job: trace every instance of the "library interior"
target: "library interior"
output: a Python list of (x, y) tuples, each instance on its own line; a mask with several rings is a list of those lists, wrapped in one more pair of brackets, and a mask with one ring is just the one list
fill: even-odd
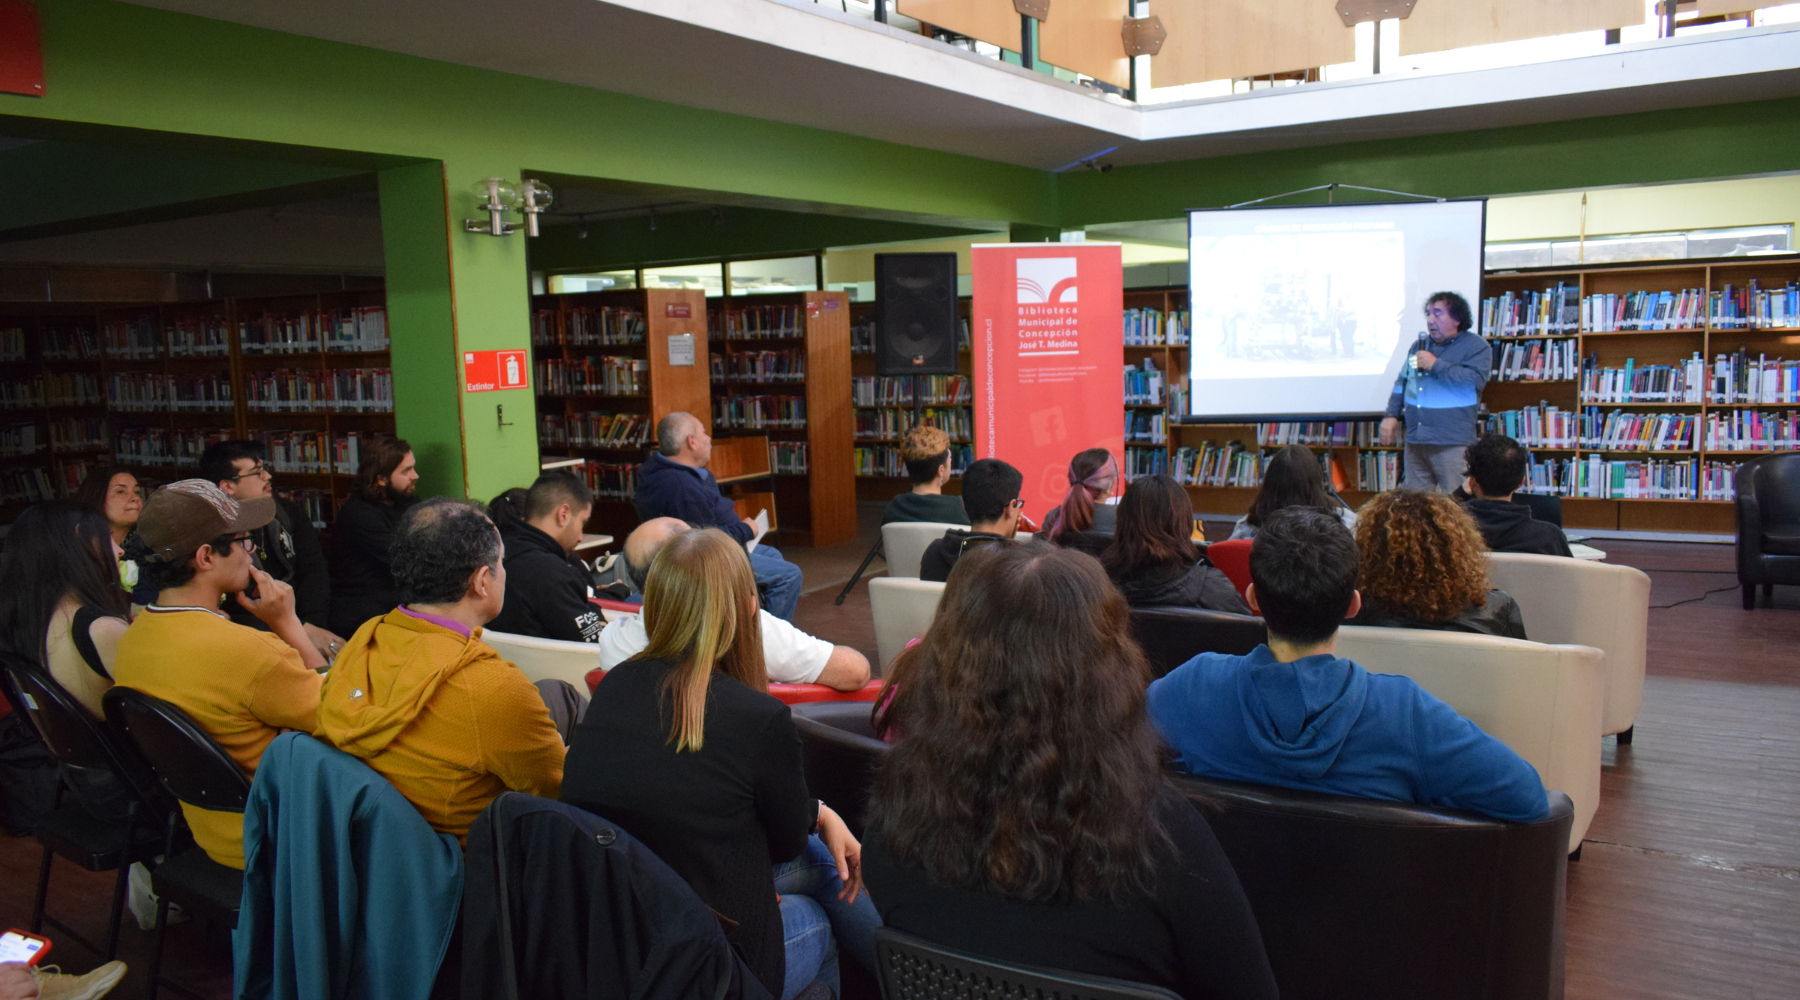
[[(0, 996), (522, 996), (963, 997), (992, 980), (1022, 996), (1652, 998), (1800, 996), (1800, 7), (1719, 0), (563, 0), (238, 4), (215, 0), (0, 0), (0, 523), (0, 929)], [(515, 681), (556, 749), (555, 782), (491, 749)], [(1535, 812), (1491, 808), (1500, 778), (1451, 772), (1504, 758), (1529, 770)], [(304, 712), (272, 715), (253, 654), (310, 682)], [(1159, 805), (1126, 808), (1151, 834), (1100, 828), (1149, 757)], [(657, 739), (630, 743), (631, 684), (656, 669)], [(114, 540), (95, 583), (46, 563), (87, 558), (89, 521)], [(736, 807), (755, 836), (750, 892), (719, 816)], [(1444, 715), (1377, 721), (1389, 681)], [(1326, 729), (1420, 726), (1404, 753), (1366, 732), (1325, 749)], [(1194, 748), (1236, 725), (1255, 766)], [(835, 894), (786, 880), (801, 842)], [(722, 688), (776, 720), (756, 745)], [(788, 798), (808, 803), (801, 835), (773, 832)], [(235, 861), (211, 843), (221, 803), (235, 839)], [(808, 919), (829, 950), (794, 943)]]

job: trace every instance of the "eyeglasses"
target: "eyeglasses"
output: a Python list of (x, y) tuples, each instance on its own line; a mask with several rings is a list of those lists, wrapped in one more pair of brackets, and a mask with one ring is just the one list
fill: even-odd
[(234, 543), (241, 543), (246, 552), (254, 553), (256, 546), (255, 540), (253, 536), (249, 534), (235, 536), (230, 540)]
[(263, 464), (259, 463), (252, 467), (251, 471), (229, 477), (230, 480), (235, 481), (250, 477), (269, 476), (270, 474)]

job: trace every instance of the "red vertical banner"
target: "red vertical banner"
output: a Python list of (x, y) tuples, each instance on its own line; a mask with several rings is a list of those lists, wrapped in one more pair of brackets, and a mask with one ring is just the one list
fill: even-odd
[(1124, 416), (1121, 247), (1115, 243), (1033, 243), (1029, 244), (976, 244), (972, 249), (975, 456), (999, 458), (1022, 470), (1027, 515), (1040, 523), (1050, 508), (1060, 503), (1068, 487), (1067, 470), (1071, 458), (1080, 451), (1101, 446), (1114, 453), (1123, 468)]

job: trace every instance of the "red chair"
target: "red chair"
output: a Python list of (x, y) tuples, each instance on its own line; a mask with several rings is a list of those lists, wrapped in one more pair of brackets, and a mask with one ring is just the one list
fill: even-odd
[(642, 610), (642, 605), (602, 598), (589, 597), (589, 601), (602, 609), (621, 612), (629, 614), (639, 614)]
[(1209, 560), (1229, 578), (1238, 591), (1241, 598), (1245, 596), (1247, 589), (1252, 581), (1248, 562), (1253, 540), (1241, 539), (1212, 543), (1206, 549), (1205, 553)]
[[(859, 702), (872, 703), (879, 697), (884, 681), (872, 678), (864, 687), (854, 691), (842, 691), (818, 684), (800, 684), (770, 683), (768, 693), (789, 705), (816, 702)], [(607, 670), (596, 668), (586, 674), (585, 679), (592, 697), (599, 683), (605, 678)]]

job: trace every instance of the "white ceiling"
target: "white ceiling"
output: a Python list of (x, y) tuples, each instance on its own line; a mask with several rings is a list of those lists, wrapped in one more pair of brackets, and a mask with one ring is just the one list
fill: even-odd
[(801, 0), (423, 0), (288, 0), (255, 4), (234, 0), (134, 0), (143, 5), (500, 71), (1052, 170), (1116, 145), (1108, 161), (1131, 164), (1800, 95), (1800, 24), (1621, 45), (1602, 54), (1563, 61), (1434, 76), (1390, 76), (1289, 88), (1147, 108)]

